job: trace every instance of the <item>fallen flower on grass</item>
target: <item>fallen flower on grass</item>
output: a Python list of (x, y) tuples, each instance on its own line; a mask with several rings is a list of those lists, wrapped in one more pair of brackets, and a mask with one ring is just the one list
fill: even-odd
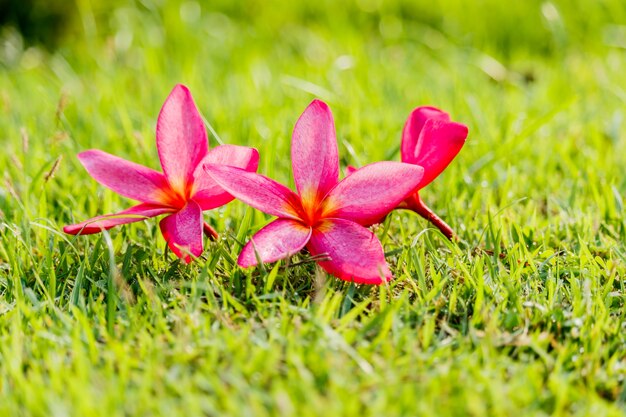
[[(419, 191), (425, 187), (441, 174), (457, 155), (463, 146), (468, 134), (468, 129), (465, 125), (451, 121), (448, 114), (436, 108), (423, 106), (414, 109), (407, 119), (402, 133), (401, 154), (402, 162), (418, 165), (424, 168), (424, 173), (415, 191), (397, 206), (398, 209), (405, 209), (412, 210), (432, 223), (450, 240), (455, 239), (455, 234), (451, 227), (431, 210), (420, 198)], [(356, 168), (348, 167), (348, 173), (354, 172)]]
[(403, 130), (401, 148), (401, 161), (424, 167), (424, 174), (415, 192), (400, 204), (400, 208), (405, 208), (414, 211), (432, 223), (449, 239), (455, 239), (455, 234), (451, 227), (424, 204), (419, 195), (419, 190), (425, 187), (444, 171), (460, 151), (464, 144), (468, 134), (468, 129), (465, 125), (451, 121), (447, 113), (433, 107), (418, 107), (409, 115)]
[(160, 229), (171, 250), (186, 262), (191, 262), (191, 255), (198, 257), (203, 251), (203, 232), (215, 238), (218, 234), (203, 220), (202, 211), (217, 208), (233, 200), (232, 196), (225, 191), (202, 170), (203, 163), (232, 165), (248, 171), (256, 171), (258, 164), (258, 152), (253, 148), (231, 145), (222, 145), (209, 150), (206, 129), (189, 90), (184, 85), (177, 85), (167, 98), (160, 112), (157, 123), (156, 142), (163, 173), (151, 169), (98, 150), (89, 150), (78, 154), (79, 160), (95, 180), (121, 195), (142, 202), (140, 204), (114, 214), (99, 216), (80, 223), (63, 227), (65, 233), (83, 235), (97, 233), (115, 226), (139, 221), (164, 214), (169, 214), (160, 221)]
[(324, 102), (314, 99), (296, 123), (292, 138), (292, 165), (297, 194), (281, 184), (265, 176), (236, 168), (206, 163), (205, 168), (215, 181), (236, 198), (257, 209), (278, 218), (257, 232), (244, 247), (238, 258), (238, 264), (244, 268), (256, 265), (258, 261), (273, 262), (295, 254), (306, 246), (313, 256), (328, 255), (328, 260), (317, 261), (323, 269), (341, 279), (358, 283), (379, 284), (388, 281), (392, 276), (384, 257), (382, 245), (376, 236), (362, 225), (370, 224), (394, 208), (417, 188), (424, 171), (418, 166), (396, 162), (379, 162), (365, 166), (339, 182), (339, 171), (338, 152), (332, 113)]

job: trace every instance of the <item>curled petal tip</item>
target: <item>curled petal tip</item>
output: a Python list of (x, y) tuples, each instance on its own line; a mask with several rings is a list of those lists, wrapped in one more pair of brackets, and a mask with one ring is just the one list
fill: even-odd
[(437, 119), (446, 121), (450, 120), (449, 114), (446, 112), (436, 107), (432, 106), (419, 106), (413, 110), (409, 116), (409, 118), (418, 119), (420, 118), (425, 120), (428, 119)]
[(186, 85), (181, 83), (177, 83), (174, 87), (172, 91), (174, 91), (179, 89), (184, 91), (188, 93), (189, 93), (189, 89)]
[(327, 103), (320, 99), (316, 98), (312, 100), (309, 106), (313, 105), (318, 106), (319, 106), (325, 109), (329, 109), (329, 107)]

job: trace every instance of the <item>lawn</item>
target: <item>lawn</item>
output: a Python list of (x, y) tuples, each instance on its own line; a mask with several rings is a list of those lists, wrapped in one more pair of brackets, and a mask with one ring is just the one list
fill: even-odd
[[(626, 76), (626, 7), (622, 0), (540, 1), (462, 0), (408, 1), (359, 0), (355, 2), (317, 1), (113, 1), (77, 0), (64, 5), (62, 25), (40, 43), (7, 26), (0, 28), (0, 215), (0, 416), (588, 416), (626, 416)], [(224, 143), (253, 146), (260, 150), (260, 172), (292, 187), (290, 140), (294, 122), (314, 97), (328, 102), (335, 116), (341, 168), (383, 160), (398, 160), (402, 126), (411, 110), (420, 105), (438, 106), (469, 127), (468, 143), (445, 172), (421, 193), (422, 198), (457, 231), (460, 240), (453, 243), (413, 212), (395, 211), (374, 231), (382, 240), (395, 279), (383, 286), (354, 285), (324, 274), (305, 252), (278, 263), (245, 270), (234, 263), (242, 245), (270, 218), (238, 201), (205, 213), (205, 218), (222, 236), (217, 242), (206, 242), (204, 256), (187, 266), (168, 251), (156, 218), (112, 229), (108, 233), (77, 237), (63, 234), (62, 226), (128, 207), (130, 202), (93, 181), (77, 160), (76, 153), (94, 147), (158, 170), (154, 127), (162, 103), (176, 83), (188, 85), (208, 126), (211, 147)]]

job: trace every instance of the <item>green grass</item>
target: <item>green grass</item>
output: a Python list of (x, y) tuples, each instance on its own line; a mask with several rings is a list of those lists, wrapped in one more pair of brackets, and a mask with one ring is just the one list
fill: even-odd
[[(625, 110), (626, 106), (626, 9), (621, 0), (522, 2), (440, 0), (421, 4), (360, 0), (356, 3), (277, 1), (195, 3), (151, 1), (103, 3), (80, 0), (69, 13), (65, 37), (54, 51), (25, 46), (13, 31), (2, 29), (0, 76), (0, 343), (0, 416), (267, 416), (271, 415), (448, 416), (626, 416), (626, 170)], [(425, 104), (440, 106), (471, 128), (468, 143), (448, 170), (421, 194), (425, 201), (457, 230), (462, 241), (452, 245), (413, 213), (395, 212), (380, 230), (395, 278), (387, 287), (355, 286), (326, 276), (303, 256), (255, 270), (241, 270), (233, 264), (242, 243), (269, 219), (237, 202), (204, 215), (224, 238), (207, 246), (202, 260), (185, 266), (166, 250), (155, 219), (111, 230), (108, 234), (76, 238), (61, 233), (62, 225), (126, 207), (132, 203), (99, 186), (82, 168), (74, 154), (92, 146), (157, 169), (154, 128), (160, 107), (174, 84), (188, 84), (203, 115), (224, 143), (256, 146), (261, 152), (260, 172), (292, 185), (289, 156), (290, 136), (294, 121), (315, 96), (327, 101), (335, 114), (342, 167), (398, 157), (400, 130), (411, 108)]]

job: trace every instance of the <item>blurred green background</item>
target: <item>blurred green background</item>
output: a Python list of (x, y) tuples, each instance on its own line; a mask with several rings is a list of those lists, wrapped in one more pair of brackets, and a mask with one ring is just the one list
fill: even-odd
[[(279, 36), (286, 26), (306, 26), (313, 32), (331, 33), (340, 38), (346, 32), (345, 23), (349, 22), (363, 33), (365, 42), (383, 38), (390, 43), (397, 43), (423, 36), (428, 29), (442, 32), (457, 42), (496, 54), (505, 59), (522, 52), (532, 55), (553, 55), (560, 49), (571, 47), (582, 49), (608, 43), (618, 47), (623, 40), (610, 25), (620, 25), (625, 19), (623, 5), (616, 1), (604, 0), (597, 1), (585, 0), (570, 2), (531, 1), (514, 4), (484, 0), (469, 3), (455, 0), (436, 0), (431, 2), (384, 0), (298, 2), (276, 1), (245, 1), (241, 2), (217, 1), (118, 1), (1, 0), (0, 5), (0, 25), (16, 28), (30, 44), (39, 44), (51, 49), (59, 43), (76, 42), (72, 35), (103, 40), (111, 36), (128, 36), (121, 29), (133, 34), (136, 46), (148, 44), (185, 42), (186, 31), (197, 29), (208, 35), (225, 31), (215, 20), (220, 15), (227, 20), (246, 26), (258, 36)], [(142, 19), (152, 17), (154, 23), (169, 23), (173, 26), (162, 27), (161, 37), (140, 30), (151, 24), (146, 22), (138, 27), (127, 27), (137, 19)]]
[[(501, 0), (359, 1), (28, 1), (0, 0), (0, 397), (0, 415), (118, 416), (133, 415), (429, 415), (472, 416), (624, 415), (626, 408), (626, 247), (625, 178), (626, 4), (623, 0), (535, 1), (506, 2)], [(460, 234), (461, 241), (452, 246), (411, 213), (395, 212), (381, 235), (396, 279), (387, 287), (360, 287), (320, 277), (310, 263), (281, 269), (238, 270), (233, 264), (239, 245), (268, 220), (237, 201), (204, 217), (227, 238), (207, 245), (204, 259), (184, 267), (167, 254), (155, 219), (110, 231), (110, 242), (101, 236), (69, 238), (58, 231), (65, 224), (127, 207), (131, 203), (100, 186), (88, 176), (74, 155), (88, 148), (97, 148), (158, 169), (154, 137), (156, 118), (163, 102), (175, 83), (187, 84), (213, 133), (209, 141), (256, 146), (261, 152), (260, 172), (290, 184), (289, 148), (292, 125), (313, 97), (328, 101), (335, 116), (342, 167), (398, 157), (400, 133), (408, 113), (417, 105), (433, 105), (451, 112), (452, 119), (469, 125), (469, 142), (444, 174), (419, 194)]]

